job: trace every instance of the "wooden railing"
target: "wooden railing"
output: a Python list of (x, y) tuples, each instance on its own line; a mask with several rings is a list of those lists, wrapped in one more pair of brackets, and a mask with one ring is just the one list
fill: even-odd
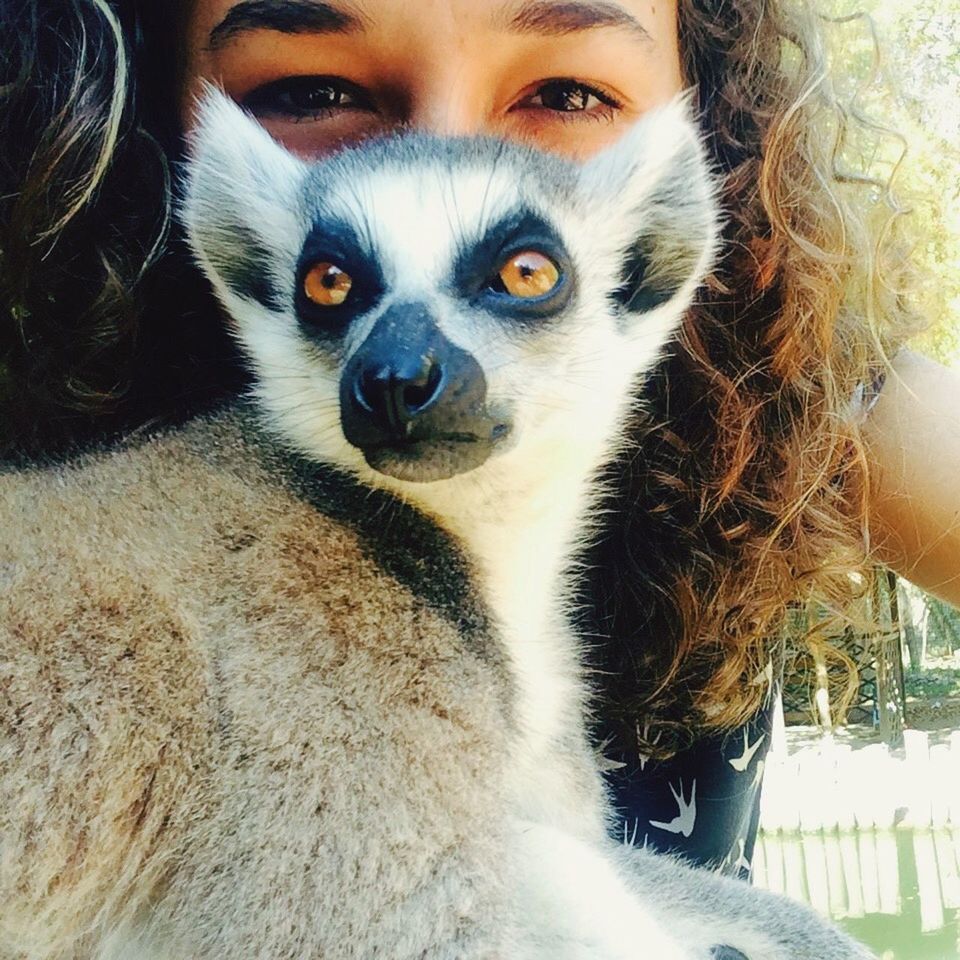
[(903, 747), (897, 750), (879, 743), (855, 748), (828, 737), (807, 748), (788, 753), (777, 736), (765, 765), (760, 832), (754, 859), (754, 880), (758, 885), (796, 897), (835, 918), (899, 913), (905, 870), (918, 888), (922, 930), (933, 931), (944, 927), (946, 910), (960, 909), (960, 731), (931, 742), (929, 734), (905, 730)]

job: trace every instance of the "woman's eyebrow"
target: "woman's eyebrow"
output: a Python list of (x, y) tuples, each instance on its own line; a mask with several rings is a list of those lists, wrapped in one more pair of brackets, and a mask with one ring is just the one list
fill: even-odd
[(328, 2), (324, 0), (242, 0), (229, 9), (225, 17), (211, 30), (207, 47), (212, 50), (219, 49), (241, 34), (257, 30), (269, 30), (285, 33), (333, 33), (344, 34), (365, 30), (365, 22), (360, 13), (347, 4)]
[(639, 20), (618, 4), (604, 0), (527, 0), (518, 7), (509, 4), (503, 8), (497, 19), (502, 22), (505, 29), (514, 32), (557, 36), (595, 29), (615, 27), (628, 30), (646, 43), (653, 43), (653, 38)]
[[(243, 33), (258, 30), (270, 30), (285, 33), (331, 33), (344, 34), (362, 31), (366, 26), (365, 19), (356, 8), (340, 0), (240, 0), (210, 32), (208, 47), (212, 50), (219, 49)], [(627, 30), (646, 43), (653, 43), (653, 38), (640, 21), (618, 4), (607, 0), (526, 0), (518, 6), (509, 3), (494, 16), (496, 25), (510, 32), (554, 36), (570, 34), (594, 29), (615, 27)]]

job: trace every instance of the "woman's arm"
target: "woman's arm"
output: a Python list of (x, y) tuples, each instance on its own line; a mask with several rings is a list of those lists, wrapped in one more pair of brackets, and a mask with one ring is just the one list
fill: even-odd
[(960, 607), (960, 375), (911, 351), (900, 351), (875, 407), (863, 429), (873, 463), (871, 532), (879, 559), (925, 590)]

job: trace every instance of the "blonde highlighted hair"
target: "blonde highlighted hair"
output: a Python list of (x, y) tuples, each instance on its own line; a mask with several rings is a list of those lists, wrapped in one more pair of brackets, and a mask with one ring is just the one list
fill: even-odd
[(856, 139), (860, 130), (899, 143), (835, 90), (825, 37), (833, 27), (802, 0), (679, 0), (681, 42), (687, 79), (697, 88), (704, 134), (725, 177), (725, 256), (682, 330), (677, 348), (648, 392), (648, 416), (637, 420), (637, 449), (610, 477), (618, 489), (606, 535), (592, 555), (590, 593), (599, 594), (602, 610), (591, 622), (619, 739), (649, 755), (670, 754), (704, 731), (730, 729), (752, 717), (767, 696), (768, 661), (776, 659), (788, 608), (814, 601), (833, 615), (818, 622), (812, 644), (840, 627), (869, 580), (868, 461), (860, 431), (865, 395), (880, 387), (891, 353), (918, 325), (902, 294), (910, 278), (904, 264), (903, 215), (889, 184), (895, 170), (858, 165)]

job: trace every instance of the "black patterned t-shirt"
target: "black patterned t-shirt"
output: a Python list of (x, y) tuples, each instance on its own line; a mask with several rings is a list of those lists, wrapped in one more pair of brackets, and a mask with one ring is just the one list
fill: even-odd
[(726, 874), (749, 879), (758, 826), (763, 771), (772, 733), (775, 696), (772, 691), (760, 712), (742, 728), (698, 740), (692, 747), (664, 761), (648, 760), (636, 752), (606, 757), (617, 766), (606, 774), (618, 815), (614, 831), (615, 839), (629, 844), (681, 856), (694, 865), (708, 866)]

